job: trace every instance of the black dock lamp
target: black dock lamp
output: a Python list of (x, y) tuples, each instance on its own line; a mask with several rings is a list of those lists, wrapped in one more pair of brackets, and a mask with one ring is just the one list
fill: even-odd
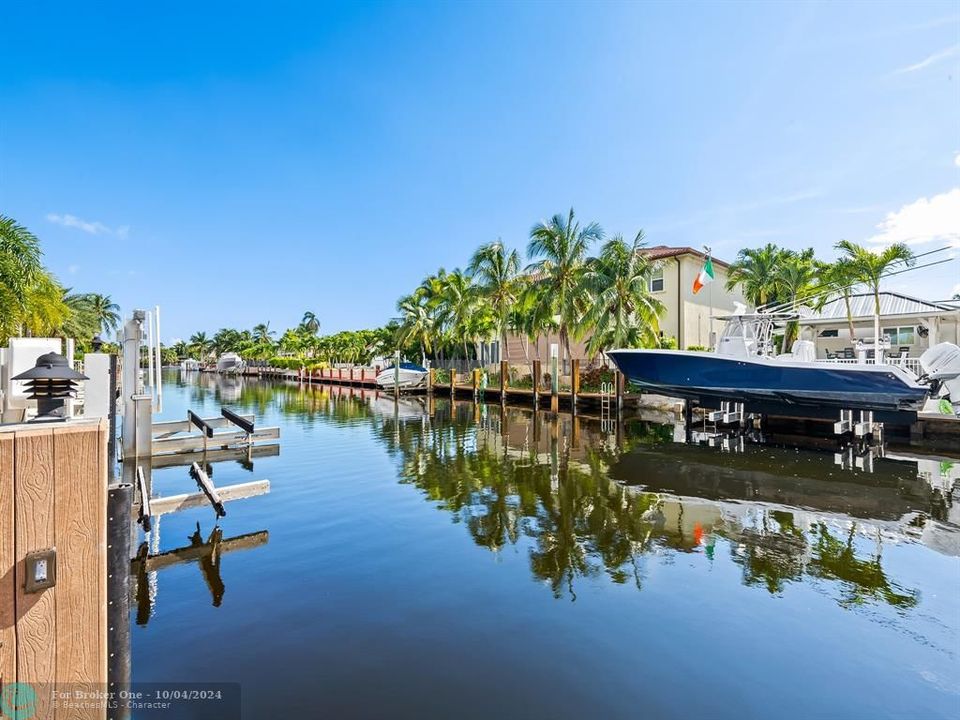
[(31, 422), (63, 421), (67, 419), (65, 412), (65, 400), (76, 396), (76, 381), (89, 379), (86, 376), (72, 369), (64, 356), (52, 352), (39, 356), (34, 367), (10, 379), (26, 381), (30, 398), (37, 400), (38, 414)]

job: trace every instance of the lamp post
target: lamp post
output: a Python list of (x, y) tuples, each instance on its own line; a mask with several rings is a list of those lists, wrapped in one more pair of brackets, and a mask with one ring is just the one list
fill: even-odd
[(37, 401), (38, 413), (30, 422), (63, 421), (67, 419), (65, 400), (76, 396), (76, 381), (89, 379), (86, 376), (72, 369), (65, 356), (52, 352), (39, 356), (34, 367), (11, 379), (25, 381), (30, 392), (29, 397)]

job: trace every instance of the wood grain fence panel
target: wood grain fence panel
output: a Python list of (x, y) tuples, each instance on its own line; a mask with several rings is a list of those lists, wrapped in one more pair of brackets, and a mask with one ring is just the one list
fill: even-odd
[(53, 433), (48, 429), (16, 431), (15, 439), (16, 500), (15, 504), (17, 665), (18, 681), (45, 685), (38, 694), (36, 718), (50, 718), (54, 716), (48, 684), (56, 677), (56, 606), (57, 588), (53, 587), (38, 593), (24, 593), (24, 557), (31, 552), (56, 546), (55, 530)]
[(15, 562), (14, 527), (14, 433), (2, 433), (0, 437), (0, 686), (16, 681), (16, 669), (15, 598), (16, 590), (14, 566)]
[[(99, 587), (105, 580), (105, 529), (101, 523), (101, 508), (106, 485), (105, 478), (101, 478), (100, 433), (97, 426), (65, 426), (54, 429), (54, 459), (57, 555), (58, 565), (56, 619), (57, 637), (56, 684), (91, 692), (105, 685), (105, 657), (101, 655), (101, 605)], [(94, 709), (74, 709), (57, 712), (57, 718), (91, 719), (102, 715)]]

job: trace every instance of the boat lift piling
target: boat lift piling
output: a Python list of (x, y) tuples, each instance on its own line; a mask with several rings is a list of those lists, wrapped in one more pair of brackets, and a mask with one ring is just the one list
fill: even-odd
[(138, 465), (136, 469), (137, 484), (140, 500), (140, 506), (138, 512), (138, 521), (142, 526), (145, 532), (150, 532), (151, 528), (151, 493), (146, 481), (142, 467)]
[(197, 462), (194, 462), (191, 467), (191, 476), (195, 479), (197, 483), (209, 500), (218, 517), (225, 517), (226, 513), (223, 502), (216, 488), (205, 471), (201, 468)]

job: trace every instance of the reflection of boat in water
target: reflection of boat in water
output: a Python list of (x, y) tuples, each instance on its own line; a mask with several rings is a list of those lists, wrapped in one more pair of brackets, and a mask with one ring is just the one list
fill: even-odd
[(223, 374), (239, 374), (245, 367), (245, 362), (238, 354), (231, 352), (225, 352), (217, 359), (217, 372)]
[(402, 362), (399, 367), (391, 366), (381, 371), (376, 378), (377, 385), (383, 389), (393, 389), (397, 386), (402, 390), (422, 387), (426, 386), (428, 374), (427, 369), (414, 363)]
[(749, 446), (741, 453), (722, 453), (710, 447), (670, 445), (636, 451), (620, 456), (610, 468), (610, 476), (628, 486), (634, 485), (646, 492), (660, 493), (690, 502), (716, 504), (727, 515), (735, 516), (758, 509), (787, 511), (812, 523), (819, 520), (830, 519), (846, 523), (859, 522), (862, 530), (873, 529), (894, 538), (916, 540), (947, 554), (960, 556), (960, 504), (954, 505), (952, 489), (926, 476), (914, 462), (879, 459), (873, 466), (873, 472), (839, 471), (835, 474), (823, 472), (824, 453), (797, 450), (789, 463), (784, 463), (783, 450)]
[(216, 387), (221, 401), (225, 403), (233, 403), (237, 402), (241, 399), (243, 388), (243, 379), (235, 373), (226, 373), (224, 377), (217, 378)]
[(924, 384), (904, 369), (892, 364), (837, 364), (816, 362), (813, 342), (802, 340), (796, 342), (792, 353), (773, 356), (772, 341), (775, 324), (795, 319), (795, 315), (785, 316), (760, 313), (730, 316), (713, 352), (661, 350), (614, 350), (607, 354), (634, 386), (664, 394), (704, 402), (728, 401), (774, 405), (783, 408), (798, 407), (914, 413), (922, 408), (928, 397), (937, 395), (941, 384), (956, 391), (957, 377), (960, 373), (960, 350), (947, 342), (926, 350), (919, 360), (925, 375), (940, 379)]
[(397, 399), (385, 397), (378, 397), (371, 402), (371, 407), (376, 414), (401, 420), (423, 419), (429, 415), (425, 399), (418, 397), (405, 397)]

